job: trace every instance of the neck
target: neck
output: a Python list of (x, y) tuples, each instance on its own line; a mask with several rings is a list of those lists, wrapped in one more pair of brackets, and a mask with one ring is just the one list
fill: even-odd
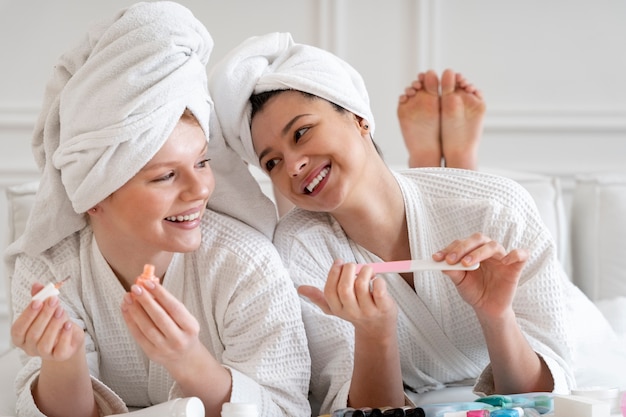
[(162, 281), (168, 266), (172, 259), (174, 253), (168, 252), (153, 252), (138, 250), (134, 244), (131, 249), (117, 241), (112, 241), (107, 238), (107, 234), (100, 233), (95, 226), (94, 233), (96, 242), (101, 253), (124, 288), (128, 291), (142, 272), (145, 264), (151, 264), (155, 266), (155, 275)]
[(368, 184), (367, 189), (360, 191), (362, 198), (358, 198), (351, 203), (349, 207), (344, 207), (331, 214), (339, 223), (350, 239), (366, 249), (380, 257), (385, 261), (410, 259), (410, 252), (404, 202), (400, 188), (391, 172), (387, 168), (374, 184)]

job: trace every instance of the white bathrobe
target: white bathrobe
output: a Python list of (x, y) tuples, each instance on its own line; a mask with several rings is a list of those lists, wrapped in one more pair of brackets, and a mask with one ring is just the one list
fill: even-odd
[[(404, 196), (412, 259), (427, 259), (456, 239), (466, 238), (478, 231), (501, 243), (508, 250), (522, 247), (530, 251), (530, 257), (523, 271), (513, 304), (518, 322), (531, 346), (546, 362), (554, 379), (554, 392), (568, 393), (573, 380), (568, 364), (571, 346), (566, 317), (565, 293), (570, 285), (556, 256), (555, 245), (549, 231), (544, 226), (531, 197), (521, 186), (507, 179), (476, 172), (441, 168), (410, 170), (395, 174)], [(384, 274), (391, 295), (399, 306), (398, 335), (403, 380), (408, 391), (423, 392), (457, 383), (474, 384), (474, 392), (488, 394), (493, 393), (493, 379), (490, 371), (488, 354), (480, 326), (472, 308), (462, 300), (451, 280), (441, 272), (419, 272), (414, 275), (415, 291), (397, 274)], [(334, 259), (341, 259), (346, 262), (379, 262), (379, 258), (351, 241), (332, 217), (324, 213), (313, 213), (295, 209), (281, 219), (275, 234), (274, 241), (296, 285), (308, 284), (323, 289), (329, 269)], [(353, 364), (354, 333), (352, 324), (327, 314), (303, 297), (302, 306), (312, 360), (311, 390), (316, 399), (322, 402), (321, 411), (327, 412), (346, 406)]]
[[(254, 402), (258, 404), (259, 416), (311, 416), (307, 396), (310, 372), (310, 362), (297, 294), (279, 257), (268, 239), (255, 230), (229, 217), (206, 210), (202, 224), (202, 244), (198, 250), (188, 254), (176, 254), (166, 273), (163, 284), (197, 319), (201, 327), (199, 336), (203, 344), (232, 374), (231, 402)], [(182, 396), (177, 386), (163, 367), (150, 361), (134, 341), (123, 319), (120, 308), (125, 291), (100, 253), (90, 228), (85, 227), (35, 258), (24, 254), (18, 256), (12, 283), (12, 297), (15, 318), (31, 301), (30, 290), (33, 281), (55, 282), (67, 276), (71, 277), (61, 289), (60, 300), (74, 321), (85, 330), (88, 362), (98, 403), (104, 415), (125, 412), (127, 407), (140, 408)], [(18, 396), (17, 408), (19, 416), (43, 416), (36, 407), (31, 392), (31, 386), (38, 376), (41, 362), (39, 358), (30, 358), (23, 355), (25, 364), (16, 381)]]

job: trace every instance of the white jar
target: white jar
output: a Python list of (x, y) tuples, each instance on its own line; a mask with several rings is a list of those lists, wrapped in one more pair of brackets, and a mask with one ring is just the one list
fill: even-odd
[(257, 417), (258, 413), (256, 404), (252, 403), (228, 403), (223, 403), (221, 411), (221, 417)]

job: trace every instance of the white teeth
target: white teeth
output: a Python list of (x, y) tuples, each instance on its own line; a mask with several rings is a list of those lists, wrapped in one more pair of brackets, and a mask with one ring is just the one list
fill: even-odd
[(182, 216), (183, 215), (175, 216), (171, 216), (166, 218), (166, 220), (176, 222), (192, 221), (197, 219), (198, 217), (199, 219), (200, 214), (201, 213), (197, 212), (190, 215), (186, 215)]
[(306, 186), (307, 192), (311, 193), (319, 183), (328, 173), (330, 169), (329, 167), (326, 167), (313, 179), (310, 184)]

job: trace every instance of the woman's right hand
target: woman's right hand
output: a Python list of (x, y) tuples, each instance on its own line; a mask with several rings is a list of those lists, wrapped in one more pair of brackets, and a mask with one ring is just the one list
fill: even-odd
[(353, 262), (344, 264), (338, 260), (333, 263), (329, 272), (323, 292), (313, 286), (301, 285), (298, 289), (298, 293), (308, 298), (327, 314), (336, 316), (350, 322), (355, 326), (355, 330), (360, 330), (376, 336), (395, 328), (397, 317), (397, 305), (387, 291), (385, 280), (375, 278), (371, 267), (365, 266), (356, 274), (356, 266)]
[[(59, 302), (58, 297), (52, 296), (43, 301), (34, 300), (30, 302), (28, 306), (17, 318), (11, 327), (11, 335), (12, 343), (26, 352), (29, 356), (40, 357), (44, 360), (59, 361), (66, 361), (82, 349), (84, 342), (84, 332), (70, 320), (67, 314)], [(37, 294), (43, 287), (40, 283), (34, 283), (31, 289), (31, 295)]]

